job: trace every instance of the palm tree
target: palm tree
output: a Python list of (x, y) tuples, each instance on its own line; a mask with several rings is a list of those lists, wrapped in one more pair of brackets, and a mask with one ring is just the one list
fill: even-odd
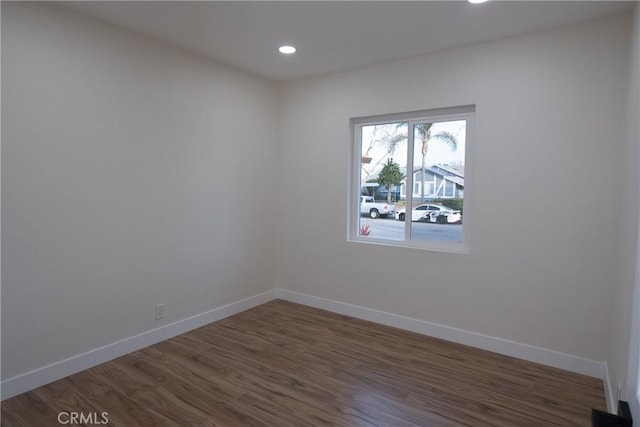
[(425, 202), (424, 201), (425, 177), (425, 161), (429, 146), (429, 142), (432, 140), (438, 140), (447, 144), (452, 151), (456, 151), (457, 147), (457, 140), (455, 136), (449, 132), (445, 131), (441, 131), (435, 134), (430, 133), (433, 123), (423, 123), (414, 125), (414, 134), (422, 140), (422, 147), (421, 152), (422, 156), (421, 163), (421, 203)]

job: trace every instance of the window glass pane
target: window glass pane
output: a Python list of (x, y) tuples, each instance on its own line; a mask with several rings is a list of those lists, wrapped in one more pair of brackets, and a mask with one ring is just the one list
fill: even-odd
[(412, 206), (411, 214), (406, 216), (411, 218), (411, 240), (422, 240), (462, 242), (462, 223), (466, 129), (466, 120), (458, 120), (432, 123), (426, 122), (413, 125), (414, 134), (413, 149), (413, 180), (419, 190), (413, 194), (413, 199), (407, 202)]
[(360, 212), (358, 226), (358, 236), (390, 240), (404, 240), (405, 234), (403, 223), (396, 221), (395, 216), (396, 209), (404, 203), (400, 200), (405, 197), (406, 188), (404, 179), (407, 168), (408, 124), (405, 122), (363, 126), (358, 127), (361, 133), (360, 156)]

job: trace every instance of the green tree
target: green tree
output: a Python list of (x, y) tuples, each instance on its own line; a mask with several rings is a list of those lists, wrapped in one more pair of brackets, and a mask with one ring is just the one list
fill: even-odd
[(391, 203), (391, 193), (392, 195), (391, 186), (402, 184), (401, 183), (404, 178), (404, 176), (401, 171), (399, 165), (391, 160), (393, 159), (388, 159), (387, 163), (384, 166), (379, 174), (377, 179), (377, 183), (381, 186), (385, 186), (387, 189), (387, 199), (388, 203)]
[(429, 146), (430, 140), (438, 140), (447, 144), (452, 151), (457, 150), (457, 140), (455, 136), (449, 132), (443, 131), (433, 134), (431, 133), (431, 129), (434, 123), (424, 123), (420, 124), (416, 124), (414, 128), (415, 138), (419, 138), (422, 143), (421, 155), (422, 153), (421, 170), (421, 203), (424, 202), (425, 178), (425, 161)]

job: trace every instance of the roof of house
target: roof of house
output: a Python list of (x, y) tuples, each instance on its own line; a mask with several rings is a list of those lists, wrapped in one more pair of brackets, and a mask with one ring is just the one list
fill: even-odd
[[(425, 168), (429, 173), (440, 176), (441, 178), (454, 183), (464, 188), (464, 165), (444, 165), (440, 164), (431, 166)], [(413, 172), (414, 174), (420, 171), (422, 167), (414, 167)], [(400, 167), (401, 172), (406, 175), (407, 167)]]
[(459, 164), (453, 165), (444, 164), (441, 164), (437, 165), (432, 166), (436, 168), (437, 168), (459, 177), (464, 178), (464, 165)]
[[(440, 176), (443, 179), (464, 187), (464, 165), (446, 165), (440, 164), (431, 166), (425, 168), (429, 173)], [(377, 183), (373, 181), (377, 176), (377, 174), (372, 175), (367, 183), (363, 184), (364, 187), (378, 187)], [(407, 167), (400, 167), (400, 171), (406, 176)], [(413, 173), (415, 174), (421, 170), (421, 167), (414, 167)]]

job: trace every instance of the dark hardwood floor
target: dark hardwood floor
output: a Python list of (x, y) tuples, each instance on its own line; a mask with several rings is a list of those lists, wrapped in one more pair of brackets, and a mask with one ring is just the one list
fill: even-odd
[(57, 426), (60, 411), (92, 413), (99, 418), (106, 411), (109, 426), (232, 426), (258, 425), (281, 426), (326, 425), (355, 426), (574, 426), (588, 426), (591, 408), (606, 410), (602, 382), (596, 379), (312, 308), (277, 300), (90, 369), (2, 402), (2, 426)]

